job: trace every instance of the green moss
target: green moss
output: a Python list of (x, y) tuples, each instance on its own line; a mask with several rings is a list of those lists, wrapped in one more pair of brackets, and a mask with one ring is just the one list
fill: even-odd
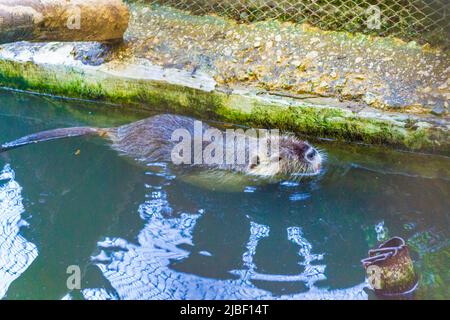
[(105, 97), (100, 83), (87, 83), (83, 73), (68, 69), (64, 74), (57, 72), (52, 72), (51, 70), (45, 71), (30, 62), (21, 64), (7, 61), (0, 61), (0, 84), (4, 86), (20, 89), (56, 94), (63, 94), (67, 96), (94, 99), (101, 99)]
[(413, 265), (410, 260), (409, 263), (402, 261), (397, 268), (393, 268), (391, 269), (385, 270), (384, 275), (382, 278), (382, 283), (381, 288), (385, 290), (391, 291), (392, 289), (400, 292), (404, 292), (410, 289), (415, 285), (416, 281), (416, 277)]
[(258, 97), (217, 92), (209, 92), (162, 82), (127, 79), (99, 73), (88, 73), (75, 68), (39, 66), (30, 63), (19, 63), (8, 61), (0, 61), (0, 85), (14, 88), (64, 96), (105, 101), (128, 106), (134, 106), (142, 110), (171, 112), (190, 115), (203, 119), (212, 119), (260, 127), (273, 128), (320, 137), (334, 138), (340, 140), (361, 142), (371, 144), (384, 144), (411, 150), (424, 150), (448, 154), (450, 148), (447, 134), (427, 129), (416, 130), (403, 128), (387, 121), (357, 117), (351, 113), (337, 108), (320, 107), (297, 103), (289, 105), (282, 102), (262, 100)]

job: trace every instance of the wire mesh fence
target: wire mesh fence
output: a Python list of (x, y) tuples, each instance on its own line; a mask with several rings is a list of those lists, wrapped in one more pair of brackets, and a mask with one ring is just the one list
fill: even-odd
[(151, 3), (165, 5), (188, 11), (197, 15), (211, 14), (212, 13), (232, 18), (244, 22), (260, 21), (270, 19), (275, 19), (300, 23), (307, 23), (325, 30), (336, 30), (354, 32), (360, 32), (382, 36), (392, 35), (407, 40), (416, 40), (420, 42), (427, 42), (448, 47), (450, 32), (450, 20), (448, 15), (450, 0), (150, 0)]

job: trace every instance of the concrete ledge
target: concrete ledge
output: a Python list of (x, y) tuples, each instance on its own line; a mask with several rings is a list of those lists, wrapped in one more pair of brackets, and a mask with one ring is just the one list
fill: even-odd
[(253, 89), (238, 89), (226, 90), (219, 88), (213, 78), (201, 72), (194, 75), (184, 70), (153, 65), (147, 60), (135, 60), (133, 64), (113, 61), (96, 65), (85, 64), (77, 58), (76, 52), (88, 49), (92, 51), (99, 47), (99, 43), (31, 43), (23, 42), (0, 46), (0, 86), (70, 97), (93, 99), (126, 105), (133, 105), (144, 109), (187, 114), (203, 119), (213, 119), (258, 127), (270, 127), (318, 137), (375, 144), (383, 144), (402, 149), (422, 151), (450, 155), (449, 125), (445, 119), (384, 111), (368, 107), (358, 108), (344, 104), (313, 103), (290, 97), (276, 95)]

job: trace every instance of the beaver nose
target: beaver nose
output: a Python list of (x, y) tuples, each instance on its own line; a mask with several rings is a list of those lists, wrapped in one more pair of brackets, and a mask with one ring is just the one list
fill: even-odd
[(317, 151), (313, 148), (310, 148), (305, 155), (306, 159), (309, 161), (313, 161), (316, 155), (317, 155)]

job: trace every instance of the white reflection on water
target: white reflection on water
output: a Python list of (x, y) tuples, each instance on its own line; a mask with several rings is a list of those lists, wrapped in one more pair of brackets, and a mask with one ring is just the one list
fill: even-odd
[(21, 194), (22, 188), (15, 180), (14, 171), (7, 164), (0, 172), (0, 299), (4, 297), (11, 283), (19, 277), (31, 264), (38, 255), (37, 247), (32, 243), (27, 241), (20, 233), (20, 228), (27, 223), (21, 219), (21, 215), (24, 211)]
[(326, 279), (325, 272), (326, 265), (313, 265), (312, 262), (323, 259), (323, 254), (311, 254), (312, 246), (303, 236), (301, 228), (297, 227), (291, 227), (287, 228), (288, 239), (300, 247), (298, 254), (298, 256), (304, 260), (298, 263), (304, 267), (304, 271), (300, 274), (292, 275), (263, 274), (255, 272), (256, 267), (253, 261), (253, 256), (255, 255), (258, 242), (262, 237), (267, 237), (269, 234), (269, 227), (257, 224), (253, 222), (251, 224), (251, 233), (250, 240), (247, 246), (248, 251), (243, 255), (244, 264), (249, 270), (234, 270), (230, 273), (237, 274), (241, 274), (244, 279), (250, 280), (258, 280), (276, 282), (295, 282), (297, 281), (305, 283), (309, 289), (314, 289), (314, 283), (318, 281)]
[[(322, 254), (312, 254), (312, 245), (304, 238), (300, 227), (291, 227), (287, 229), (287, 239), (299, 246), (299, 263), (305, 267), (304, 273), (296, 275), (270, 275), (257, 273), (253, 258), (260, 240), (269, 236), (270, 227), (250, 222), (250, 235), (242, 261), (243, 270), (230, 270), (230, 280), (208, 278), (173, 270), (170, 266), (171, 261), (186, 259), (190, 253), (180, 248), (180, 245), (193, 245), (192, 234), (197, 221), (206, 213), (200, 211), (195, 214), (183, 213), (178, 217), (166, 218), (163, 213), (172, 211), (162, 184), (153, 186), (147, 185), (149, 192), (147, 201), (140, 206), (139, 214), (147, 222), (137, 237), (137, 244), (118, 238), (107, 238), (97, 244), (101, 252), (91, 259), (100, 269), (116, 292), (108, 292), (104, 289), (89, 288), (81, 291), (86, 299), (109, 299), (113, 298), (128, 299), (261, 299), (367, 299), (367, 295), (363, 290), (366, 285), (363, 283), (351, 288), (336, 290), (319, 289), (313, 285), (316, 281), (325, 279), (325, 265), (315, 265), (311, 263), (322, 259)], [(302, 293), (279, 296), (275, 296), (269, 291), (258, 288), (251, 282), (256, 279), (266, 281), (299, 281), (305, 283), (309, 290)]]

